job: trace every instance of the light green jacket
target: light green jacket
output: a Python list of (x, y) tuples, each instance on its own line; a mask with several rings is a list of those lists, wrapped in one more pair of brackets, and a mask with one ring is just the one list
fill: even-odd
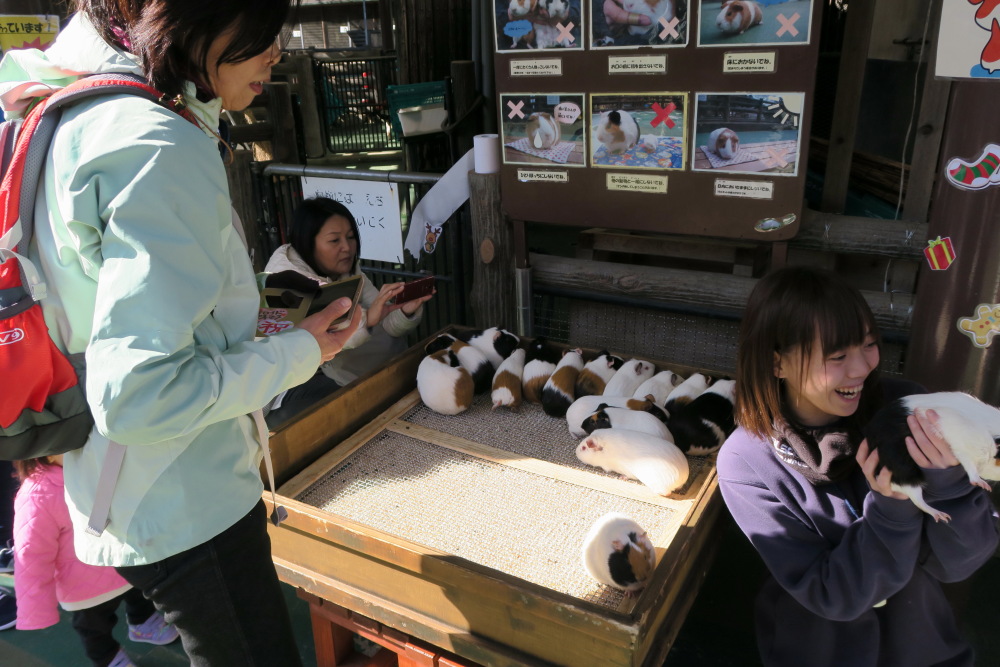
[[(70, 353), (86, 352), (86, 392), (96, 423), (86, 447), (67, 453), (64, 463), (67, 498), (74, 524), (77, 555), (88, 564), (125, 566), (155, 562), (204, 542), (236, 523), (260, 499), (263, 487), (259, 475), (260, 447), (251, 413), (276, 394), (310, 378), (320, 361), (318, 344), (302, 329), (254, 342), (258, 288), (247, 253), (234, 227), (225, 169), (210, 129), (217, 127), (221, 102), (200, 103), (190, 94), (187, 102), (205, 127), (199, 127), (154, 103), (132, 96), (112, 96), (79, 103), (66, 110), (46, 161), (36, 206), (36, 233), (28, 254), (46, 278), (49, 296), (41, 303), (53, 337)], [(6, 111), (17, 112), (38, 87), (33, 81), (61, 88), (82, 73), (139, 70), (132, 56), (115, 50), (101, 40), (87, 20), (77, 15), (47, 51), (9, 52), (0, 64), (0, 99)], [(126, 446), (123, 468), (116, 484), (108, 528), (97, 538), (84, 532), (109, 438)]]

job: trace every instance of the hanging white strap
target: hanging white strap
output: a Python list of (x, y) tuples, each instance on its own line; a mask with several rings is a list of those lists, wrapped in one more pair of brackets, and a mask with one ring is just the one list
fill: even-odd
[(276, 526), (286, 519), (288, 515), (287, 510), (278, 503), (276, 494), (272, 463), (269, 445), (269, 432), (262, 409), (251, 413), (257, 427), (260, 443), (262, 450), (272, 498), (272, 502), (274, 509), (270, 517), (271, 522)]
[(99, 476), (93, 507), (88, 520), (87, 533), (96, 537), (102, 534), (109, 522), (109, 517), (112, 499), (122, 465), (125, 450), (125, 446), (113, 441), (109, 441), (108, 446)]
[(15, 247), (20, 243), (22, 236), (21, 220), (17, 220), (0, 239), (0, 264), (11, 259), (16, 259), (22, 272), (28, 290), (33, 300), (38, 301), (44, 299), (47, 293), (46, 287), (33, 263), (25, 256), (14, 251)]

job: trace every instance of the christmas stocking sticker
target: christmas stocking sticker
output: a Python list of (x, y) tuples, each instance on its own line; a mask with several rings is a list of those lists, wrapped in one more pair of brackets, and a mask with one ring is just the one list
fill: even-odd
[(978, 159), (972, 163), (967, 162), (957, 157), (951, 159), (946, 167), (948, 182), (958, 188), (969, 190), (979, 190), (1000, 183), (1000, 145), (994, 144), (987, 144)]

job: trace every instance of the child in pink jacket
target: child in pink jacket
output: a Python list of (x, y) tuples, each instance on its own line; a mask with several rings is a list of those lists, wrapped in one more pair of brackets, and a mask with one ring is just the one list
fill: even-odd
[(135, 667), (111, 633), (117, 621), (116, 610), (124, 600), (130, 640), (160, 645), (174, 641), (179, 634), (137, 589), (133, 589), (113, 568), (87, 565), (78, 560), (74, 551), (72, 526), (64, 496), (62, 459), (61, 455), (14, 462), (21, 485), (15, 499), (14, 532), (14, 574), (17, 608), (16, 628), (20, 630), (43, 629), (59, 622), (58, 605), (71, 613), (73, 626), (83, 642), (87, 657), (98, 667)]

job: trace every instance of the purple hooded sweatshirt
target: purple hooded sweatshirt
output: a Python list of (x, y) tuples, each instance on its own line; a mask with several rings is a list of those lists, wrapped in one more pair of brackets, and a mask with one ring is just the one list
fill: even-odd
[[(822, 667), (971, 666), (974, 662), (973, 650), (959, 634), (954, 615), (939, 582), (955, 582), (968, 578), (995, 553), (998, 542), (998, 519), (987, 492), (971, 484), (961, 465), (942, 470), (926, 470), (925, 501), (952, 516), (951, 523), (936, 523), (909, 500), (892, 499), (871, 491), (859, 467), (844, 481), (814, 485), (778, 459), (772, 444), (738, 427), (721, 449), (717, 463), (720, 488), (729, 511), (761, 556), (771, 574), (755, 601), (758, 649), (765, 665)], [(913, 384), (885, 380), (886, 400), (915, 392)]]

